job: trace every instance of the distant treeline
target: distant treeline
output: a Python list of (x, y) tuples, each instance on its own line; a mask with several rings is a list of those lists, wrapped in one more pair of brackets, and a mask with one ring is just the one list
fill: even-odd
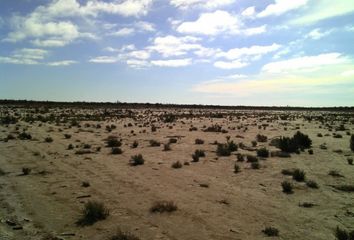
[(354, 107), (302, 107), (280, 106), (234, 106), (212, 105), (188, 104), (173, 104), (151, 103), (141, 103), (111, 102), (67, 102), (45, 101), (19, 100), (9, 100), (5, 99), (0, 101), (0, 105), (10, 105), (20, 107), (66, 107), (89, 108), (126, 108), (130, 109), (145, 108), (178, 108), (195, 109), (199, 109), (240, 110), (270, 110), (303, 111), (331, 111), (350, 112), (354, 112)]

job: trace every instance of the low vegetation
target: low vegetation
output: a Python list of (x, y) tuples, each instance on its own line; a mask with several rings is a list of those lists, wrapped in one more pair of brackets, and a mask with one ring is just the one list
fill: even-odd
[(80, 226), (84, 226), (91, 225), (98, 221), (106, 219), (109, 215), (109, 210), (105, 207), (103, 203), (95, 201), (88, 201), (84, 206), (82, 210), (82, 215), (78, 221), (77, 220), (77, 224)]
[(271, 227), (267, 227), (263, 230), (261, 231), (266, 235), (270, 237), (279, 236), (279, 230), (277, 228)]
[(173, 212), (177, 210), (178, 209), (176, 204), (172, 201), (158, 201), (154, 203), (150, 209), (150, 212), (155, 213)]
[(133, 234), (129, 232), (123, 232), (122, 230), (118, 229), (116, 233), (107, 240), (140, 240), (140, 238), (139, 238)]
[(143, 154), (137, 154), (139, 155), (135, 155), (131, 157), (130, 161), (130, 165), (135, 166), (139, 165), (143, 165), (145, 161), (142, 155)]
[(284, 193), (290, 194), (293, 193), (293, 187), (292, 183), (291, 183), (287, 181), (283, 181), (281, 184), (282, 188)]

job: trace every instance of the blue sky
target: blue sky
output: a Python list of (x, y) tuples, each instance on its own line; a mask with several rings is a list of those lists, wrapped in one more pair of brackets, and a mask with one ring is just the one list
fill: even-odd
[(0, 98), (66, 101), (114, 101), (238, 105), (354, 106), (354, 0), (263, 0), (115, 0), (111, 1), (97, 0), (0, 0)]

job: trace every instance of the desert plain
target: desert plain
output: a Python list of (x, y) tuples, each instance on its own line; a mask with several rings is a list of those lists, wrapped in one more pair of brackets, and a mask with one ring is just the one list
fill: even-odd
[[(19, 239), (38, 240), (63, 239), (108, 240), (112, 239), (217, 240), (278, 239), (327, 240), (336, 239), (336, 228), (354, 231), (354, 168), (352, 161), (354, 154), (350, 148), (350, 140), (354, 130), (354, 113), (340, 111), (223, 109), (158, 107), (148, 108), (53, 106), (20, 106), (2, 105), (0, 109), (0, 140), (0, 240)], [(292, 137), (298, 132), (307, 136), (311, 141), (310, 145), (289, 153), (280, 150), (276, 140), (285, 137)], [(88, 202), (101, 204), (107, 213), (96, 221), (82, 222), (83, 212)], [(165, 203), (172, 208), (153, 208), (158, 203)], [(287, 192), (283, 187), (285, 181), (293, 188)], [(275, 236), (268, 236), (266, 229), (275, 231)], [(293, 175), (296, 169), (301, 176), (297, 178)], [(135, 161), (140, 156), (143, 161)]]

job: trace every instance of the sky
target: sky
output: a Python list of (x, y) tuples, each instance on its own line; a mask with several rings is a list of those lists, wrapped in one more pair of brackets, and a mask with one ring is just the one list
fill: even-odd
[(275, 106), (354, 106), (354, 0), (153, 0), (0, 0), (0, 99), (16, 99), (66, 101), (93, 101), (194, 104)]

